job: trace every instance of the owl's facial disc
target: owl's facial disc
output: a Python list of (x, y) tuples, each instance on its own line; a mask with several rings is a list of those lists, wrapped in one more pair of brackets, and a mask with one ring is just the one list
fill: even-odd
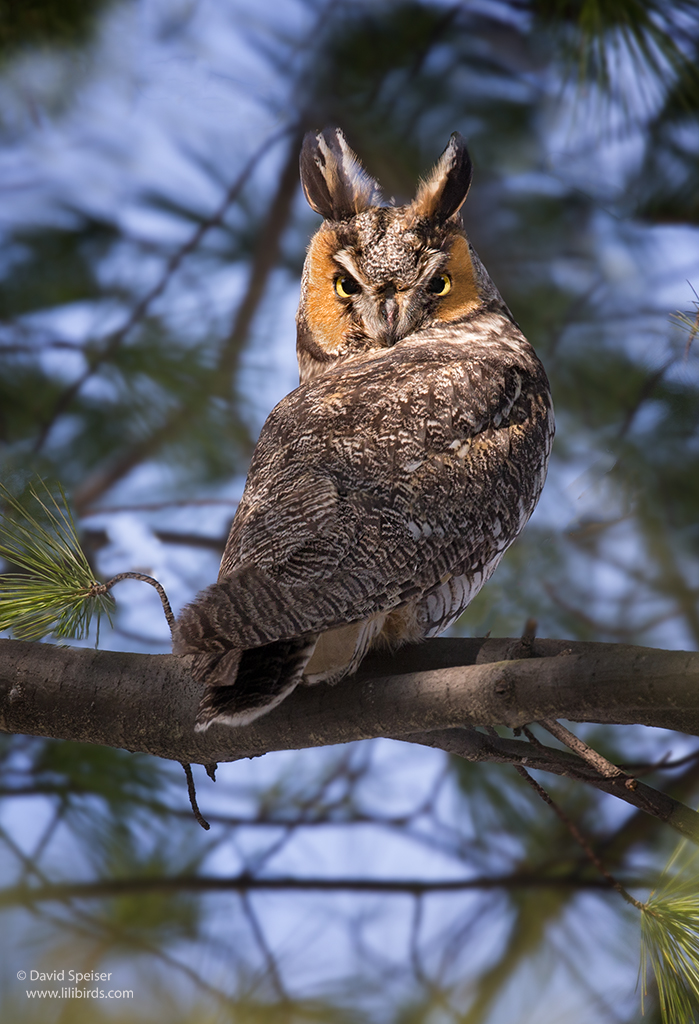
[(312, 239), (305, 266), (301, 303), (298, 316), (297, 347), (302, 380), (307, 380), (342, 361), (379, 349), (387, 349), (421, 329), (460, 320), (477, 308), (481, 301), (467, 239), (456, 224), (438, 225), (425, 224), (403, 208), (372, 208), (341, 224), (326, 224)]
[(391, 276), (372, 277), (351, 252), (342, 251), (334, 255), (339, 268), (334, 279), (334, 290), (341, 312), (347, 323), (363, 333), (366, 338), (382, 347), (391, 347), (403, 338), (438, 316), (442, 300), (452, 290), (452, 276), (444, 271), (449, 256), (441, 251), (423, 252), (418, 260), (414, 258), (400, 271), (397, 267)]

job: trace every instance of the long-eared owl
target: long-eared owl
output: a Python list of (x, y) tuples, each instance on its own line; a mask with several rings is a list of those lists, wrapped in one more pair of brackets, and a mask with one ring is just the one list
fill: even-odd
[(219, 579), (183, 610), (176, 627), (175, 653), (193, 654), (192, 672), (205, 686), (196, 726), (201, 731), (214, 722), (243, 726), (278, 705), (298, 683), (334, 682), (355, 671), (369, 649), (432, 638), (452, 624), (482, 587), (531, 516), (544, 483), (554, 427), (549, 387), (543, 367), (518, 327), (465, 235), (459, 212), (469, 190), (472, 168), (464, 140), (455, 132), (435, 167), (408, 206), (381, 206), (378, 184), (366, 174), (339, 130), (307, 134), (301, 154), (301, 182), (309, 203), (325, 220), (308, 246), (296, 326), (301, 385), (275, 407), (262, 429), (221, 564)]

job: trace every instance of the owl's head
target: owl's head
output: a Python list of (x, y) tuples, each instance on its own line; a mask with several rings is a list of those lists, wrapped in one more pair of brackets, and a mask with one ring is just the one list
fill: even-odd
[(379, 184), (366, 173), (339, 129), (305, 135), (300, 161), (301, 181), (309, 205), (325, 219), (310, 243), (303, 274), (300, 305), (297, 317), (297, 352), (302, 383), (349, 358), (391, 346), (420, 329), (465, 321), (487, 306), (510, 315), (465, 235), (459, 212), (471, 185), (472, 166), (463, 136), (455, 132), (429, 176), (419, 186), (414, 200), (406, 206), (382, 206)]

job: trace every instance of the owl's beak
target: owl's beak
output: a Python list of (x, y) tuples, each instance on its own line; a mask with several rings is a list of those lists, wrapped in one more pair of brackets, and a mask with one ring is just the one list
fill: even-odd
[(394, 294), (389, 293), (384, 295), (379, 307), (380, 318), (384, 326), (385, 341), (391, 346), (398, 340), (396, 329), (400, 310)]
[(382, 304), (382, 316), (386, 323), (390, 332), (393, 332), (399, 311), (397, 302), (395, 297), (388, 297)]

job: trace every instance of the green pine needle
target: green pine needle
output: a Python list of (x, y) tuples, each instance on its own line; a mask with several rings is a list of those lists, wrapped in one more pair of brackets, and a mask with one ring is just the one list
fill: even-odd
[(28, 509), (0, 483), (0, 504), (5, 505), (0, 512), (0, 557), (26, 571), (0, 575), (0, 631), (11, 630), (16, 639), (38, 640), (48, 635), (61, 639), (82, 639), (88, 634), (93, 614), (97, 614), (98, 628), (101, 615), (105, 614), (110, 622), (115, 603), (109, 594), (94, 594), (95, 581), (92, 571), (79, 543), (75, 526), (62, 487), (58, 486), (60, 499), (56, 498), (44, 482), (40, 481), (42, 491), (29, 487), (33, 508)]
[(663, 1024), (691, 1024), (699, 1019), (699, 849), (685, 841), (681, 844), (666, 867), (660, 887), (650, 895), (641, 917), (641, 973), (645, 992), (649, 965), (653, 970), (657, 984)]
[(699, 331), (699, 305), (695, 314), (678, 311), (669, 318), (677, 325), (690, 334), (690, 343), (696, 336)]

